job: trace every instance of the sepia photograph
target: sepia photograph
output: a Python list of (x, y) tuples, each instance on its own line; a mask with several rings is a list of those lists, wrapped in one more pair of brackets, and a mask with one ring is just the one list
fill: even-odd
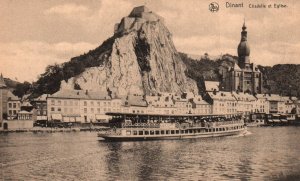
[(0, 0), (0, 180), (197, 180), (252, 180), (289, 181), (300, 180), (300, 85), (300, 2), (295, 0), (202, 0), (25, 0)]

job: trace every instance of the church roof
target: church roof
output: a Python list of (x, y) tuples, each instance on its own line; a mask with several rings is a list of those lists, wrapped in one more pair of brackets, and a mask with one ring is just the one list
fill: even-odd
[(233, 68), (235, 71), (241, 71), (241, 69), (235, 62)]

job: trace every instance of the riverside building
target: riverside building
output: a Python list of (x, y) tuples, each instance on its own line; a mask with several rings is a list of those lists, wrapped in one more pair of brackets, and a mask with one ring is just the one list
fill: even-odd
[(73, 122), (80, 122), (84, 123), (101, 121), (106, 119), (105, 113), (107, 112), (116, 111), (120, 110), (121, 103), (121, 99), (115, 98), (117, 97), (110, 96), (105, 92), (100, 92), (84, 90), (61, 90), (47, 97), (47, 106), (48, 120), (52, 121)]

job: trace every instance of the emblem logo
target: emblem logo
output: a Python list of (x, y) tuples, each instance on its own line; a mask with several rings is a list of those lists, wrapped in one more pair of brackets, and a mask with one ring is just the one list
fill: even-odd
[(209, 10), (212, 12), (217, 12), (219, 9), (219, 4), (215, 2), (213, 2), (209, 4)]

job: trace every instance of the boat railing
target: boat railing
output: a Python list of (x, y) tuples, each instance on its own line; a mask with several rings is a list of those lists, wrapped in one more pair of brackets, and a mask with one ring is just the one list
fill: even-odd
[(122, 128), (160, 128), (160, 124), (158, 123), (133, 123), (135, 124), (129, 123), (122, 123)]
[(241, 124), (245, 123), (241, 120), (237, 120), (239, 121), (229, 121), (211, 122), (207, 122), (189, 123), (149, 123), (133, 123), (135, 124), (129, 123), (122, 123), (121, 127), (124, 128), (171, 128), (178, 128), (182, 129), (191, 128), (205, 128), (210, 127), (221, 126), (237, 124)]
[(238, 121), (226, 121), (216, 122), (216, 126), (229, 125), (237, 124), (241, 124), (245, 123), (241, 120), (236, 120)]

